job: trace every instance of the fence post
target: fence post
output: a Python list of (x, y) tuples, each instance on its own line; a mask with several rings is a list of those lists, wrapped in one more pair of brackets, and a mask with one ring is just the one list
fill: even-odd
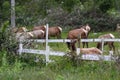
[(49, 63), (49, 52), (48, 39), (48, 29), (49, 27), (47, 23), (46, 26), (46, 51), (45, 55), (46, 59), (46, 65), (47, 63), (48, 61)]
[(81, 43), (81, 35), (78, 35), (78, 47), (76, 51), (77, 55), (81, 54), (80, 53)]
[(20, 40), (19, 47), (19, 55), (21, 55), (22, 54), (23, 46), (22, 42)]
[(46, 46), (46, 56), (45, 54), (46, 58), (46, 65), (49, 61), (49, 54), (50, 50), (49, 46)]
[(102, 52), (105, 50), (103, 49), (104, 47), (104, 39), (102, 39)]
[(113, 51), (111, 51), (113, 50), (109, 51), (109, 56), (112, 56), (113, 55)]
[(11, 27), (15, 27), (16, 26), (15, 23), (15, 0), (11, 0)]

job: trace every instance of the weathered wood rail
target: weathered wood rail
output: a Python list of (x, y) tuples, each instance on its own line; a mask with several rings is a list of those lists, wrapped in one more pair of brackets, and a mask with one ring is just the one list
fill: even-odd
[[(22, 42), (20, 42), (19, 47), (19, 51), (20, 55), (22, 53), (27, 53), (40, 54), (45, 55), (46, 53), (46, 51), (48, 51), (49, 55), (48, 56), (50, 55), (55, 56), (63, 56), (67, 54), (67, 52), (55, 51), (50, 51), (49, 47), (45, 48), (48, 50), (41, 50), (29, 49), (24, 49), (23, 46)], [(81, 59), (86, 60), (103, 60), (108, 61), (115, 60), (112, 56), (111, 54), (107, 55), (84, 55), (84, 53), (81, 57)], [(105, 40), (101, 39), (81, 39), (81, 42), (102, 42), (104, 44), (105, 41), (110, 42), (111, 41), (116, 42), (120, 42), (120, 39), (103, 39)], [(67, 39), (48, 39), (48, 43), (52, 43), (61, 42), (62, 43), (71, 42), (71, 40)], [(40, 39), (36, 39), (32, 40), (33, 39), (29, 40), (25, 40), (28, 42), (32, 42), (30, 41), (35, 42), (42, 43), (47, 41), (44, 39), (38, 40)]]

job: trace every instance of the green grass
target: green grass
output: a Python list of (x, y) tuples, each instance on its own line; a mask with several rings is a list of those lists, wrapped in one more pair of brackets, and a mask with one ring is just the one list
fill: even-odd
[[(63, 59), (58, 62), (50, 63), (49, 62), (48, 66), (45, 66), (41, 68), (39, 67), (40, 65), (39, 66), (29, 67), (24, 68), (24, 70), (20, 70), (22, 71), (18, 73), (10, 72), (12, 73), (6, 72), (0, 73), (0, 80), (20, 80), (18, 79), (25, 80), (119, 80), (120, 76), (119, 77), (120, 73), (120, 68), (118, 68), (116, 64), (112, 62), (106, 62), (98, 61), (100, 62), (88, 61), (82, 61), (76, 66), (74, 66), (73, 62), (72, 62), (69, 60)], [(65, 61), (62, 60), (67, 60)]]
[[(21, 59), (16, 60), (16, 62), (12, 65), (7, 64), (7, 62), (6, 57), (1, 55), (2, 60), (0, 59), (1, 64), (0, 67), (0, 80), (119, 80), (120, 78), (120, 64), (115, 62), (97, 61), (81, 61), (81, 60), (77, 62), (75, 61), (73, 61), (69, 58), (64, 56), (64, 57), (49, 56), (51, 57), (49, 58), (55, 61), (50, 63), (46, 66), (45, 61), (45, 56), (43, 55), (24, 54), (21, 55), (21, 56)], [(59, 43), (53, 44), (55, 43), (49, 43), (49, 45), (52, 51), (53, 50), (58, 51), (62, 51), (66, 52), (68, 51), (67, 47), (65, 43)], [(96, 38), (100, 35), (107, 33), (110, 33), (108, 32), (103, 32), (96, 34), (90, 33), (89, 38)], [(119, 50), (120, 47), (119, 42), (116, 42), (115, 45), (117, 50)], [(89, 43), (89, 47), (96, 47), (96, 43)], [(38, 48), (35, 49), (45, 49), (42, 44), (39, 44)], [(36, 56), (40, 59), (40, 61), (36, 63), (34, 60)], [(66, 38), (67, 34), (66, 32), (64, 33), (62, 33), (62, 38)], [(114, 32), (110, 32), (113, 33), (118, 39), (118, 34)], [(106, 45), (103, 49), (108, 51), (108, 47)], [(2, 55), (5, 52), (1, 52)], [(104, 54), (108, 54), (107, 52)], [(4, 65), (2, 64), (5, 63)]]

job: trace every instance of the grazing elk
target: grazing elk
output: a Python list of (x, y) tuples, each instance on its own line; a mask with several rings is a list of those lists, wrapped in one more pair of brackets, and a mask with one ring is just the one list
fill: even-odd
[(44, 25), (40, 26), (37, 26), (33, 27), (32, 31), (33, 29), (33, 31), (36, 30), (41, 30), (46, 31), (46, 26)]
[(28, 39), (43, 39), (44, 37), (44, 31), (42, 30), (34, 30), (36, 31), (24, 32), (20, 33), (16, 33), (16, 38), (19, 39), (23, 40)]
[(13, 27), (11, 31), (14, 33), (16, 33), (27, 32), (28, 31), (26, 27), (18, 27), (20, 28), (15, 27), (14, 29)]
[[(48, 30), (48, 35), (49, 39), (50, 37), (54, 37), (61, 38), (61, 36), (62, 28), (58, 26), (54, 26), (56, 27), (49, 27)], [(35, 30), (41, 30), (45, 31), (45, 33), (46, 35), (46, 26), (45, 25), (43, 26), (38, 26), (33, 28), (33, 32)], [(44, 35), (44, 36), (45, 36), (45, 35)]]
[[(100, 39), (114, 39), (115, 37), (113, 34), (109, 33), (110, 34), (105, 34), (98, 37)], [(114, 52), (115, 50), (114, 42), (104, 42), (104, 45), (108, 45), (111, 51), (113, 48)], [(97, 43), (97, 48), (100, 49), (102, 48), (102, 43), (100, 42)]]
[(49, 27), (48, 32), (48, 37), (57, 37), (57, 39), (61, 38), (61, 36), (62, 28), (58, 26), (56, 27)]
[(26, 39), (33, 36), (33, 35), (27, 32), (28, 31), (27, 28), (23, 27), (18, 27), (20, 28), (14, 28), (13, 31), (15, 34), (16, 41), (17, 40), (22, 39), (20, 40)]
[(31, 38), (38, 39), (43, 39), (44, 37), (45, 32), (42, 30), (34, 30), (36, 31), (32, 31), (28, 32), (30, 33), (34, 36)]
[(20, 33), (16, 33), (16, 37), (15, 35), (16, 39), (16, 40), (20, 40), (21, 41), (32, 38), (35, 36), (29, 32), (22, 32)]

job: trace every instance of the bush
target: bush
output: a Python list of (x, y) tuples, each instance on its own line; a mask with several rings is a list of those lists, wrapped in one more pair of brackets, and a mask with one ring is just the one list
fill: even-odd
[(17, 54), (18, 47), (17, 40), (16, 42), (13, 36), (11, 31), (10, 33), (9, 27), (8, 29), (9, 25), (8, 27), (9, 22), (7, 20), (7, 23), (6, 21), (0, 29), (0, 51), (6, 51), (7, 55), (6, 53), (7, 57), (7, 60), (11, 63), (13, 63), (14, 62), (16, 57), (18, 57)]

